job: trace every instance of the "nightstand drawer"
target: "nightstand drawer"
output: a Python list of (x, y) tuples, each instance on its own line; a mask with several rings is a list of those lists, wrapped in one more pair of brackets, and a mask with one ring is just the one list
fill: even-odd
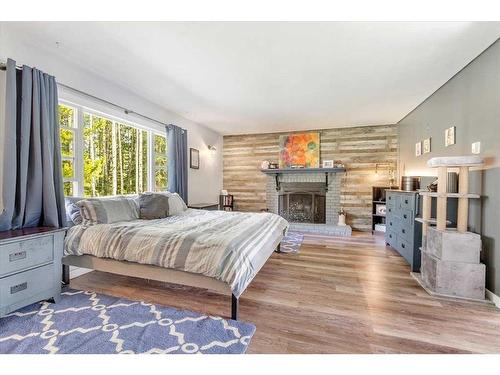
[(53, 261), (54, 254), (53, 256), (54, 241), (52, 235), (48, 235), (37, 238), (0, 245), (0, 277), (9, 274), (21, 271), (25, 269), (48, 263)]
[(45, 266), (44, 266), (20, 273), (0, 279), (0, 310), (7, 308), (10, 306), (25, 305), (39, 301), (38, 295), (45, 291), (54, 289), (54, 279), (55, 275), (53, 270), (53, 266), (50, 264)]

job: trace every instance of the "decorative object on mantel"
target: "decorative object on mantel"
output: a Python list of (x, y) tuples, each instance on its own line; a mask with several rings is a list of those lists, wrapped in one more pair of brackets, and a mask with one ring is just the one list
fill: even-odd
[(343, 206), (339, 212), (338, 224), (336, 225), (342, 226), (346, 226), (346, 215)]
[(275, 162), (269, 162), (268, 169), (279, 169), (279, 164)]
[(424, 154), (432, 152), (431, 151), (431, 138), (429, 137), (423, 141), (423, 152)]
[(279, 155), (279, 168), (289, 168), (295, 165), (300, 165), (306, 168), (319, 168), (319, 150), (320, 152), (319, 132), (308, 132), (306, 133), (294, 133), (286, 135), (280, 135), (279, 140), (279, 146), (280, 150)]
[[(428, 161), (428, 167), (438, 168), (438, 189), (437, 193), (423, 191), (419, 194), (423, 196), (422, 231), (422, 258), (421, 275), (413, 275), (429, 294), (449, 297), (456, 297), (481, 301), (485, 301), (485, 265), (480, 262), (481, 240), (480, 235), (468, 231), (468, 211), (469, 199), (480, 198), (479, 194), (469, 194), (469, 168), (483, 165), (483, 159), (477, 156), (466, 156), (462, 157), (449, 157), (433, 158)], [(450, 197), (458, 199), (457, 230), (446, 230), (447, 218), (447, 200)], [(459, 168), (459, 193), (447, 193), (448, 168)], [(437, 210), (436, 219), (431, 219), (431, 198), (437, 198)], [(434, 222), (437, 227), (430, 227)]]
[(192, 148), (190, 148), (190, 168), (195, 169), (199, 169), (200, 165), (199, 152), (199, 150)]
[(453, 126), (448, 128), (445, 130), (445, 146), (447, 147), (455, 144), (456, 142), (456, 128), (457, 127)]
[(334, 166), (334, 161), (332, 160), (323, 160), (322, 165), (323, 168), (333, 168)]

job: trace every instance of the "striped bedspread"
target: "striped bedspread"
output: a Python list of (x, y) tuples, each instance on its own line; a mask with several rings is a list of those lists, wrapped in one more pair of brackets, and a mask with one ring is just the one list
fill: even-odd
[(85, 226), (80, 224), (70, 228), (65, 240), (65, 255), (82, 255), (87, 254), (93, 256), (153, 265), (205, 275), (227, 283), (236, 297), (241, 295), (256, 274), (256, 265), (263, 264), (272, 253), (288, 224), (286, 220), (277, 215), (269, 213), (250, 213), (195, 210), (189, 209), (183, 213), (163, 219), (149, 220), (138, 220)]

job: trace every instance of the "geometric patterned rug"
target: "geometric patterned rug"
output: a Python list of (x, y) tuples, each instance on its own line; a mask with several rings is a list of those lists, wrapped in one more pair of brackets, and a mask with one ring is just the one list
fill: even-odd
[(0, 319), (0, 353), (62, 353), (83, 354), (142, 353), (203, 353), (240, 354), (245, 352), (255, 331), (255, 326), (248, 323), (201, 315), (194, 312), (186, 311), (89, 292), (80, 291), (64, 288), (60, 302), (56, 304), (45, 302), (34, 304), (10, 314)]
[(291, 232), (289, 231), (284, 237), (281, 242), (280, 251), (286, 253), (298, 253), (300, 249), (300, 247), (303, 241), (304, 235), (300, 233), (296, 232)]

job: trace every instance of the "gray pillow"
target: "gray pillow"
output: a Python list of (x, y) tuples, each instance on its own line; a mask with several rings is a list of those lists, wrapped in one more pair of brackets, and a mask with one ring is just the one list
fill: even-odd
[(83, 199), (84, 198), (78, 197), (65, 197), (65, 204), (66, 212), (67, 226), (78, 225), (82, 223), (82, 218), (80, 212), (80, 208), (75, 204), (79, 201)]
[(169, 198), (163, 194), (153, 193), (147, 192), (139, 195), (138, 201), (140, 214), (140, 218), (149, 220), (154, 219), (159, 219), (164, 218), (168, 216), (169, 208)]
[(86, 225), (103, 224), (108, 224), (121, 221), (129, 221), (137, 219), (139, 216), (137, 204), (133, 198), (129, 198), (122, 196), (117, 196), (113, 197), (91, 198), (82, 200), (76, 203), (79, 208), (83, 220), (82, 224)]

